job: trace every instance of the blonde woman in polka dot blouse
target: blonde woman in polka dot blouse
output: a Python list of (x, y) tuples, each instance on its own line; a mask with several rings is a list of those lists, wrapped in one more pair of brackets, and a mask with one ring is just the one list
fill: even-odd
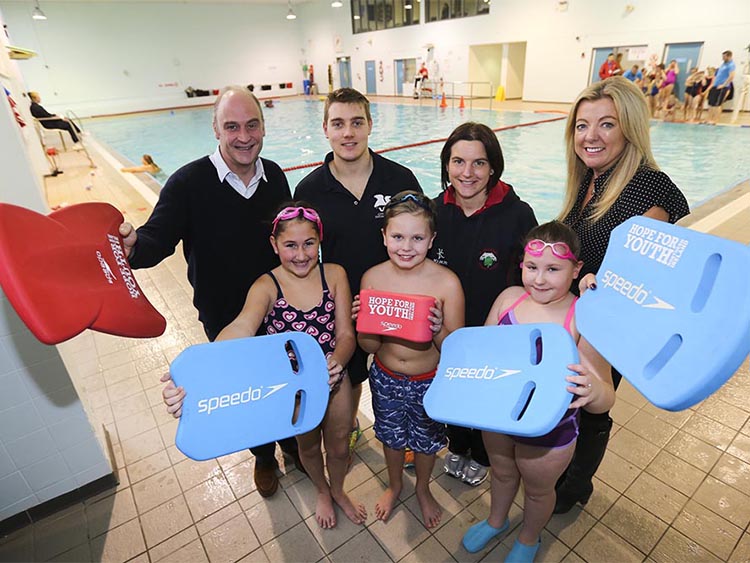
[[(565, 135), (567, 151), (567, 187), (560, 219), (575, 230), (581, 241), (581, 259), (584, 263), (581, 275), (596, 273), (602, 263), (612, 229), (628, 219), (640, 215), (674, 223), (689, 213), (687, 201), (679, 189), (664, 172), (660, 171), (651, 152), (649, 125), (650, 116), (647, 102), (641, 91), (624, 77), (612, 77), (585, 88), (575, 101), (567, 122)], [(612, 422), (608, 413), (593, 415), (582, 413), (575, 455), (565, 474), (558, 481), (555, 514), (568, 512), (576, 503), (586, 504), (593, 491), (592, 479), (605, 453)], [(613, 369), (612, 376), (616, 389), (622, 376)]]

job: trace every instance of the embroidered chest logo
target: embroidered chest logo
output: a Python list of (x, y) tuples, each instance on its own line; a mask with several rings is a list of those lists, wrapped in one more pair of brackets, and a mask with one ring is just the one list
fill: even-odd
[(375, 197), (374, 207), (377, 211), (377, 217), (382, 219), (385, 206), (387, 205), (391, 198), (391, 196), (382, 194), (375, 194), (374, 199)]
[(497, 265), (498, 259), (494, 251), (490, 250), (486, 250), (480, 255), (479, 260), (482, 268), (489, 270), (494, 269)]
[(443, 248), (437, 248), (436, 253), (436, 254), (433, 259), (434, 262), (441, 265), (446, 266), (448, 265), (448, 261), (447, 261), (445, 256), (445, 252)]

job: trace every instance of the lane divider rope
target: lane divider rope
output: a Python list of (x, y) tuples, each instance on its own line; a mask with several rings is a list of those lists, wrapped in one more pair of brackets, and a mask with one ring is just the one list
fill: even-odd
[[(379, 154), (394, 151), (437, 143), (444, 143), (449, 138), (445, 137), (412, 143), (376, 150), (375, 152)], [(523, 127), (531, 126), (558, 121), (566, 118), (567, 114), (563, 116), (506, 126), (491, 129), (495, 132), (503, 131)], [(308, 168), (317, 167), (323, 164), (323, 160), (310, 163), (307, 163), (290, 167), (283, 168), (284, 172), (293, 171)]]

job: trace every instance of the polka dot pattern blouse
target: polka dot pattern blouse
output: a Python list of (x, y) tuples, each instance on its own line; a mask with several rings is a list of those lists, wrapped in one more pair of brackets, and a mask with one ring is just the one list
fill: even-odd
[(578, 190), (577, 200), (570, 213), (562, 221), (572, 228), (579, 236), (582, 250), (580, 258), (584, 263), (580, 276), (597, 272), (603, 260), (612, 230), (631, 217), (642, 215), (654, 206), (663, 208), (668, 214), (670, 223), (674, 223), (689, 213), (688, 203), (683, 194), (665, 173), (642, 166), (636, 173), (614, 204), (601, 219), (594, 224), (588, 219), (593, 212), (593, 205), (600, 200), (606, 189), (606, 183), (613, 170), (609, 170), (594, 180), (594, 195), (583, 210), (582, 206), (593, 172), (589, 170)]

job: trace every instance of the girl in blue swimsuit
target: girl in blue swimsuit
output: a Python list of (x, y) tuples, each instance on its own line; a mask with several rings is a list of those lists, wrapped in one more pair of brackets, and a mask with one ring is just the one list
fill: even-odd
[(482, 550), (491, 539), (509, 530), (508, 513), (522, 479), (524, 484), (524, 506), (523, 525), (505, 562), (532, 562), (539, 547), (541, 531), (551, 516), (555, 503), (555, 484), (572, 458), (578, 433), (578, 408), (593, 412), (605, 412), (613, 405), (615, 396), (608, 364), (580, 335), (576, 327), (574, 311), (576, 298), (569, 290), (584, 263), (576, 259), (581, 249), (576, 234), (568, 227), (557, 221), (534, 227), (527, 236), (521, 265), (523, 286), (510, 287), (499, 295), (490, 311), (486, 325), (551, 322), (563, 325), (578, 344), (580, 364), (567, 366), (578, 375), (567, 375), (568, 391), (576, 396), (558, 425), (548, 434), (535, 438), (525, 438), (483, 431), (483, 438), (491, 464), (491, 504), (489, 517), (471, 527), (463, 538), (463, 546), (472, 553)]

